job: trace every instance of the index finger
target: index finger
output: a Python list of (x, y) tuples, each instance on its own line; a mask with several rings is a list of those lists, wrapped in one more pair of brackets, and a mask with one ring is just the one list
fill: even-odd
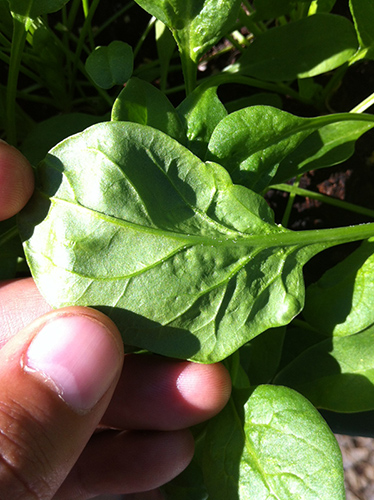
[(0, 140), (0, 221), (7, 219), (18, 213), (25, 205), (31, 196), (34, 188), (34, 177), (31, 165), (25, 157), (15, 148)]

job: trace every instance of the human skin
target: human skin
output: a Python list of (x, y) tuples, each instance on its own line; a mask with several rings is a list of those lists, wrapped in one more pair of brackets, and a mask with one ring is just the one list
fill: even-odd
[[(103, 493), (129, 494), (128, 499), (158, 500), (162, 498), (158, 488), (181, 472), (191, 460), (194, 448), (189, 427), (210, 418), (220, 411), (228, 400), (231, 388), (229, 376), (222, 364), (205, 365), (154, 356), (124, 354), (122, 340), (116, 327), (106, 316), (90, 308), (72, 307), (52, 311), (38, 291), (32, 278), (0, 282), (0, 498), (58, 500), (88, 499)], [(0, 221), (17, 214), (27, 202), (33, 191), (33, 172), (27, 160), (14, 148), (0, 141)]]

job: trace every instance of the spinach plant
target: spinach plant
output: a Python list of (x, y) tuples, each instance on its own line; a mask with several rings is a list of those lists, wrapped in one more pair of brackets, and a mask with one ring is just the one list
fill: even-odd
[[(351, 17), (334, 12), (334, 1), (276, 0), (221, 0), (140, 0), (127, 3), (101, 26), (93, 24), (100, 1), (74, 0), (0, 0), (0, 59), (8, 68), (8, 80), (0, 88), (4, 136), (19, 147), (36, 167), (37, 191), (16, 221), (0, 225), (1, 276), (10, 277), (24, 271), (24, 256), (18, 240), (20, 234), (27, 263), (41, 292), (52, 306), (87, 305), (101, 309), (118, 324), (128, 351), (145, 351), (203, 363), (224, 362), (232, 377), (233, 392), (227, 407), (211, 421), (195, 428), (196, 456), (185, 472), (163, 488), (166, 499), (345, 499), (342, 460), (332, 429), (371, 435), (374, 428), (364, 422), (374, 409), (374, 229), (374, 210), (304, 189), (299, 184), (304, 174), (346, 162), (353, 155), (356, 141), (374, 127), (374, 115), (365, 112), (374, 103), (374, 93), (344, 112), (334, 113), (329, 110), (337, 88), (351, 68), (374, 59), (374, 10), (371, 0), (350, 0), (346, 7)], [(286, 228), (296, 195), (318, 200), (364, 216), (364, 224), (297, 231)], [(152, 16), (135, 46), (116, 38), (105, 45), (95, 42), (103, 31), (117, 22), (120, 15), (130, 12)], [(334, 245), (364, 241), (305, 288), (302, 268), (309, 260)], [(291, 193), (280, 225), (268, 203), (270, 192)], [(280, 108), (290, 100), (315, 111), (305, 118)], [(153, 32), (157, 58), (138, 60)], [(29, 105), (36, 102), (51, 110), (44, 121), (36, 120)], [(222, 98), (221, 88), (229, 88), (229, 98)], [(217, 72), (221, 60), (227, 65)], [(73, 29), (81, 22), (78, 36)]]

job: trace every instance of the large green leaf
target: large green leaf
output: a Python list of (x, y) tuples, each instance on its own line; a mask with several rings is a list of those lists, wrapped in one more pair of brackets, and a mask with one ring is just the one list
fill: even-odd
[(242, 186), (233, 185), (226, 170), (214, 163), (204, 163), (176, 141), (156, 129), (128, 122), (110, 122), (96, 125), (56, 146), (38, 168), (39, 187), (27, 208), (20, 215), (20, 228), (30, 268), (42, 293), (54, 307), (77, 304), (99, 307), (112, 317), (122, 331), (126, 343), (166, 355), (211, 362), (223, 359), (247, 341), (269, 328), (286, 324), (301, 310), (304, 300), (302, 265), (316, 253), (332, 245), (374, 235), (374, 225), (309, 232), (293, 232), (274, 224), (271, 210), (263, 198)]
[(207, 487), (211, 498), (215, 500), (276, 500), (341, 500), (345, 499), (342, 460), (338, 445), (332, 433), (320, 415), (312, 405), (298, 393), (286, 387), (265, 385), (257, 387), (249, 396), (244, 398), (244, 408), (235, 394), (222, 412), (209, 423), (205, 440), (204, 474)]
[(374, 240), (369, 240), (362, 245), (346, 259), (327, 271), (316, 283), (309, 286), (307, 290), (304, 316), (309, 323), (320, 332), (326, 335), (343, 336), (350, 335), (365, 329), (374, 324)]
[(349, 3), (355, 26), (360, 44), (360, 50), (366, 49), (365, 57), (372, 59), (374, 58), (374, 4), (372, 0), (350, 0)]
[(353, 24), (346, 18), (330, 14), (315, 14), (315, 15), (278, 27), (269, 30), (257, 37), (254, 41), (245, 51), (236, 65), (231, 66), (230, 71), (238, 71), (242, 74), (269, 81), (285, 81), (315, 76), (332, 70), (347, 62), (355, 53), (358, 48), (358, 44)]
[(252, 106), (230, 114), (219, 122), (212, 134), (208, 146), (207, 159), (220, 163), (227, 169), (235, 182), (242, 184), (257, 192), (261, 191), (277, 180), (279, 182), (286, 180), (312, 167), (319, 168), (343, 161), (352, 154), (355, 140), (368, 130), (374, 127), (374, 119), (371, 115), (342, 113), (311, 118), (302, 118), (269, 106)]
[(197, 63), (202, 55), (206, 52), (228, 32), (234, 25), (237, 17), (240, 4), (240, 0), (185, 0), (181, 1), (175, 0), (136, 0), (137, 3), (148, 12), (167, 25), (172, 32), (178, 44), (180, 51), (188, 54), (189, 58), (196, 63)]
[[(359, 115), (352, 115), (350, 120), (347, 114), (347, 121), (337, 122), (323, 126), (310, 135), (291, 153), (282, 160), (273, 179), (273, 183), (283, 182), (292, 178), (305, 172), (338, 164), (344, 162), (354, 154), (355, 142), (366, 132), (374, 127), (374, 119), (371, 123), (368, 121), (360, 121)], [(340, 115), (335, 115), (337, 119)]]
[(318, 408), (341, 412), (356, 412), (374, 410), (374, 353), (373, 349), (374, 337), (374, 326), (364, 331), (347, 337), (335, 337), (321, 342), (305, 351), (279, 373), (275, 379), (275, 383), (290, 386), (304, 395)]
[(113, 106), (111, 117), (112, 121), (129, 121), (153, 127), (164, 132), (178, 141), (183, 144), (187, 142), (186, 132), (181, 120), (177, 112), (167, 97), (153, 85), (143, 80), (133, 77), (128, 82), (125, 87), (118, 96)]
[(9, 2), (12, 13), (20, 16), (33, 19), (41, 15), (55, 12), (61, 9), (70, 0), (10, 0)]

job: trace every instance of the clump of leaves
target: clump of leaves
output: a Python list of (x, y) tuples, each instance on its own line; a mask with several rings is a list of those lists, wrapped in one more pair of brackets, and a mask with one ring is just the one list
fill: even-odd
[[(287, 229), (288, 212), (297, 193), (322, 198), (297, 186), (302, 173), (343, 163), (353, 155), (355, 142), (374, 126), (374, 115), (364, 113), (374, 102), (372, 95), (347, 113), (325, 113), (308, 119), (280, 110), (284, 94), (321, 111), (346, 71), (359, 61), (373, 59), (374, 13), (370, 0), (350, 0), (349, 5), (353, 21), (331, 12), (334, 2), (274, 1), (237, 2), (138, 0), (138, 4), (153, 16), (134, 52), (138, 54), (142, 43), (154, 24), (159, 61), (136, 66), (130, 45), (119, 40), (95, 49), (92, 21), (98, 2), (86, 7), (83, 33), (72, 57), (63, 42), (47, 24), (45, 14), (62, 8), (62, 20), (72, 23), (79, 2), (44, 2), (30, 1), (29, 9), (18, 11), (18, 1), (0, 5), (14, 25), (13, 37), (23, 43), (36, 41), (37, 30), (43, 28), (61, 50), (66, 66), (90, 80), (104, 103), (111, 103), (110, 116), (77, 113), (75, 92), (85, 86), (75, 78), (67, 82), (78, 87), (64, 96), (76, 112), (54, 117), (30, 129), (21, 146), (26, 155), (36, 164), (37, 191), (18, 219), (18, 226), (3, 227), (0, 249), (15, 270), (20, 250), (14, 240), (20, 232), (28, 265), (41, 292), (52, 306), (89, 305), (105, 311), (119, 326), (127, 348), (206, 363), (224, 360), (233, 380), (233, 394), (227, 407), (207, 424), (196, 429), (196, 456), (186, 472), (164, 487), (165, 498), (214, 499), (341, 499), (345, 497), (341, 456), (338, 444), (320, 412), (335, 422), (343, 412), (356, 414), (355, 432), (360, 432), (360, 413), (374, 410), (374, 355), (371, 348), (374, 329), (373, 261), (374, 223), (318, 230), (294, 231)], [(362, 240), (362, 245), (305, 290), (302, 267), (318, 253), (335, 245)], [(5, 106), (12, 118), (7, 130), (9, 140), (18, 136), (15, 94), (18, 68), (26, 72), (30, 48), (26, 46), (7, 55), (10, 69)], [(225, 35), (239, 55), (224, 71), (199, 81), (198, 65), (214, 56), (209, 52)], [(271, 188), (290, 192), (290, 204), (280, 226), (264, 197)], [(186, 97), (176, 104), (166, 97), (176, 55), (180, 55)], [(219, 86), (234, 83), (266, 92), (223, 103), (216, 93)], [(374, 218), (373, 210), (333, 200), (336, 205)], [(12, 35), (9, 23), (7, 35), (4, 30), (2, 54), (6, 54), (6, 40)], [(85, 68), (80, 61), (81, 51), (89, 53)], [(317, 77), (331, 75), (324, 86)], [(159, 88), (148, 82), (159, 78)], [(58, 90), (45, 84), (51, 94)]]

